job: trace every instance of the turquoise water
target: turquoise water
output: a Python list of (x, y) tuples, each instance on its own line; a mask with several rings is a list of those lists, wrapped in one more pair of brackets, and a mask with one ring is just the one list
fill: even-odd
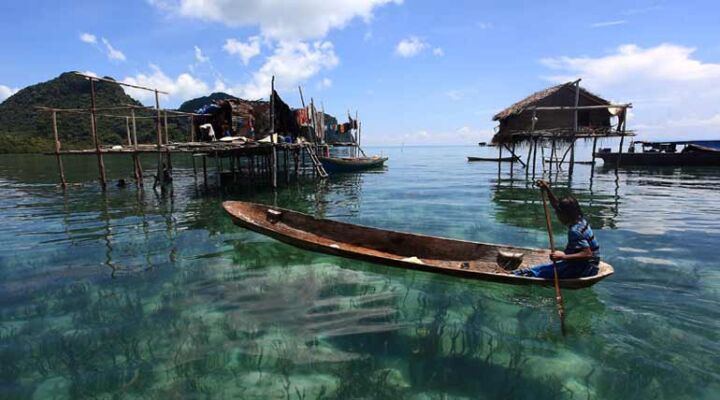
[[(384, 267), (300, 250), (234, 226), (219, 207), (222, 200), (237, 199), (269, 203), (329, 218), (386, 228), (479, 241), (541, 247), (548, 245), (539, 193), (526, 181), (524, 171), (489, 163), (466, 163), (465, 156), (482, 152), (476, 147), (396, 147), (369, 150), (391, 157), (385, 170), (284, 187), (277, 192), (244, 189), (221, 193), (194, 181), (188, 161), (177, 160), (173, 196), (110, 187), (105, 195), (97, 188), (94, 158), (66, 159), (68, 180), (81, 183), (64, 193), (58, 189), (53, 157), (0, 156), (0, 398), (162, 398), (329, 399), (369, 398), (448, 399), (517, 398), (546, 399), (618, 399), (622, 398), (713, 399), (720, 397), (720, 273), (717, 251), (720, 239), (720, 179), (713, 169), (596, 170), (590, 185), (590, 166), (578, 165), (571, 183), (563, 172), (557, 178), (558, 191), (577, 195), (600, 241), (604, 259), (614, 265), (617, 274), (588, 290), (565, 291), (568, 336), (560, 333), (552, 289), (505, 286)], [(110, 178), (130, 175), (130, 163), (107, 157)], [(563, 227), (557, 224), (554, 231), (563, 243)]]

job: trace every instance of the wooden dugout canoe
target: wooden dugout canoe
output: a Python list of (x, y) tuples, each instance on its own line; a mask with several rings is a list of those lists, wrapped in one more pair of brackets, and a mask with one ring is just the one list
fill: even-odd
[(329, 172), (350, 172), (382, 167), (388, 159), (387, 157), (371, 156), (373, 157), (318, 157), (324, 168)]
[[(548, 262), (548, 250), (488, 244), (379, 229), (324, 219), (319, 219), (303, 213), (260, 204), (227, 200), (223, 205), (235, 224), (297, 247), (314, 251), (396, 267), (438, 273), (472, 279), (520, 285), (524, 284), (552, 286), (554, 281), (549, 279), (515, 276), (502, 269), (497, 263), (498, 252), (524, 253), (522, 267)], [(596, 276), (573, 279), (560, 279), (560, 286), (566, 288), (583, 288), (588, 287), (613, 274), (614, 270), (609, 264), (601, 262), (599, 272)]]
[(495, 158), (491, 157), (481, 157), (467, 156), (468, 162), (477, 162), (481, 161), (494, 162), (514, 162), (519, 160), (519, 158), (510, 156), (511, 157), (504, 157), (500, 158), (496, 157)]

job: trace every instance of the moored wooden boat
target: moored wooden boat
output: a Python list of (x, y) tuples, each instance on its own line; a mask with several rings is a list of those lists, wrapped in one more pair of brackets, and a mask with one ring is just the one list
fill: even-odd
[(496, 157), (479, 157), (467, 156), (468, 162), (488, 161), (489, 162), (513, 162), (518, 160), (518, 158), (516, 157), (504, 157), (500, 158)]
[(370, 157), (318, 157), (326, 171), (331, 172), (350, 172), (363, 170), (382, 167), (383, 165), (388, 159), (387, 157), (374, 156)]
[[(396, 267), (444, 274), (473, 279), (520, 285), (524, 284), (550, 286), (554, 284), (552, 280), (512, 275), (498, 265), (498, 257), (504, 257), (509, 253), (522, 253), (522, 267), (548, 262), (548, 250), (523, 248), (474, 242), (386, 230), (313, 217), (302, 213), (255, 203), (228, 201), (223, 203), (224, 208), (238, 225), (300, 248)], [(599, 274), (589, 277), (559, 280), (562, 288), (581, 288), (588, 287), (613, 274), (614, 270), (609, 264), (601, 262)]]

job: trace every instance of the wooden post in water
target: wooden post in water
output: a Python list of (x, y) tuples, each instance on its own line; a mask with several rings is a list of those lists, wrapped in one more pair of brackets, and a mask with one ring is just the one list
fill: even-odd
[(571, 179), (574, 171), (575, 153), (575, 141), (574, 139), (578, 132), (579, 126), (578, 110), (579, 102), (580, 88), (579, 84), (580, 82), (580, 78), (575, 82), (576, 88), (574, 108), (574, 114), (573, 137), (571, 143), (570, 154), (570, 158), (568, 170), (568, 175)]
[(513, 148), (509, 149), (513, 158), (512, 159), (510, 166), (510, 176), (512, 180), (515, 160), (516, 156), (515, 155), (515, 144), (513, 141), (512, 146), (512, 147)]
[(99, 172), (99, 177), (103, 192), (106, 189), (106, 179), (105, 168), (102, 153), (101, 154), (99, 139), (97, 135), (96, 118), (96, 101), (94, 80), (90, 78), (91, 98), (91, 131), (92, 137), (95, 147), (98, 162)]
[(271, 148), (271, 165), (272, 185), (273, 189), (277, 189), (277, 157), (275, 129), (275, 102), (274, 79), (274, 75), (271, 80)]
[(194, 118), (194, 117), (192, 114), (189, 118), (190, 120), (190, 142), (194, 142), (195, 140)]
[(501, 168), (503, 151), (503, 147), (502, 144), (498, 144), (499, 153), (498, 160), (498, 174), (500, 174)]
[(207, 188), (208, 183), (207, 166), (206, 164), (207, 154), (203, 154), (202, 159), (203, 174), (204, 184), (205, 188)]
[(164, 114), (164, 126), (165, 140), (165, 144), (169, 144), (169, 139), (168, 122), (167, 111), (165, 111)]
[(134, 108), (131, 108), (132, 133), (132, 138), (134, 150), (133, 155), (134, 172), (136, 181), (136, 186), (140, 187), (144, 187), (143, 180), (143, 175), (141, 163), (137, 152), (138, 148), (137, 133), (135, 110)]
[(156, 88), (154, 91), (155, 95), (156, 109), (156, 129), (157, 151), (158, 158), (157, 165), (157, 179), (156, 183), (158, 183), (162, 186), (164, 183), (163, 158), (162, 151), (162, 134), (161, 117), (161, 113), (159, 105), (159, 96), (158, 91)]
[(64, 169), (60, 152), (61, 147), (59, 137), (57, 126), (57, 121), (56, 112), (54, 109), (52, 112), (52, 119), (53, 131), (55, 146), (55, 153), (60, 179), (62, 189), (66, 189), (67, 185), (66, 178), (65, 179)]
[(592, 155), (592, 166), (595, 166), (596, 160), (595, 162), (596, 156), (596, 147), (598, 138), (596, 136), (593, 140)]
[(533, 158), (532, 177), (533, 181), (535, 179), (536, 171), (536, 165), (537, 145), (538, 139), (536, 136), (533, 140), (533, 145), (532, 143), (533, 149)]
[(126, 120), (126, 128), (128, 145), (129, 147), (132, 146), (131, 132), (130, 127), (130, 118), (126, 116), (125, 118)]

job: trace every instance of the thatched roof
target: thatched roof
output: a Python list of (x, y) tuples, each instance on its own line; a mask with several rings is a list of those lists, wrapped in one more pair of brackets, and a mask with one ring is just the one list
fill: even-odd
[[(573, 81), (551, 87), (545, 89), (534, 93), (527, 97), (513, 104), (509, 107), (496, 114), (493, 118), (494, 121), (502, 120), (513, 115), (522, 113), (525, 109), (554, 94), (566, 87), (572, 87), (577, 82)], [(581, 87), (580, 90), (580, 95), (585, 97), (599, 104), (611, 104), (610, 102), (592, 93)]]

